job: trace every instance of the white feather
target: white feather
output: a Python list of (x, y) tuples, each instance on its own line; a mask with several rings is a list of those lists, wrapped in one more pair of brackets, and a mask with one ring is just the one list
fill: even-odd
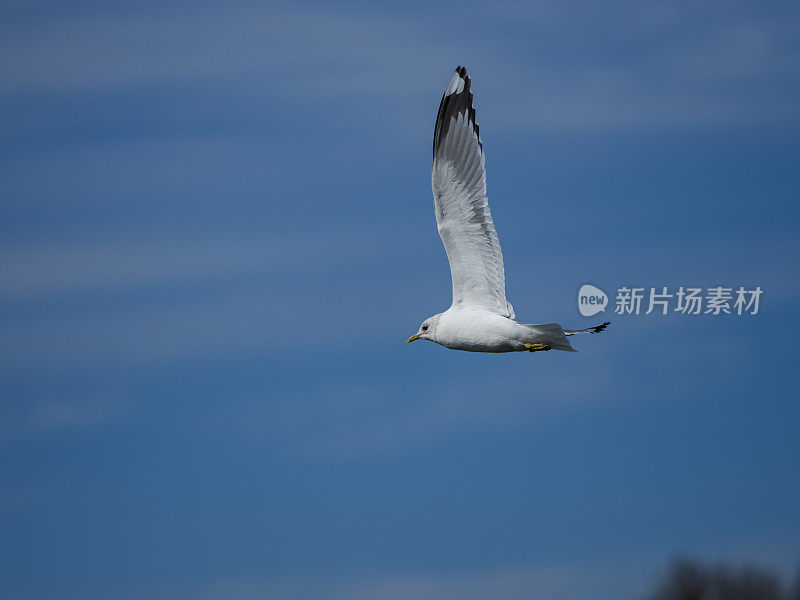
[[(452, 278), (453, 306), (482, 308), (513, 319), (515, 315), (512, 306), (505, 298), (505, 278), (502, 252), (489, 207), (486, 192), (485, 161), (480, 140), (466, 112), (451, 117), (446, 134), (439, 142), (434, 158), (432, 172), (432, 186), (438, 230), (449, 260)], [(455, 74), (447, 89), (453, 88), (456, 79), (462, 82), (462, 92), (464, 80)]]

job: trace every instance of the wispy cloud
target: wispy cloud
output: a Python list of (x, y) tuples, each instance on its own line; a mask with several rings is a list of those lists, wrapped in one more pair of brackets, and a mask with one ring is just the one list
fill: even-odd
[[(406, 377), (355, 386), (325, 387), (323, 401), (314, 389), (300, 389), (289, 395), (275, 394), (272, 398), (242, 405), (240, 420), (242, 431), (260, 436), (266, 433), (282, 442), (291, 453), (307, 458), (337, 461), (383, 453), (403, 452), (454, 436), (477, 431), (506, 430), (587, 408), (587, 403), (596, 406), (600, 397), (608, 400), (613, 381), (600, 361), (568, 379), (561, 363), (553, 367), (555, 377), (532, 384), (528, 373), (512, 370), (506, 371), (484, 367), (479, 375), (466, 373), (463, 369), (434, 376), (425, 371)], [(531, 357), (507, 357), (516, 364)], [(293, 432), (287, 440), (284, 432)]]
[[(352, 323), (360, 321), (370, 337), (380, 335), (384, 308), (371, 304), (367, 315), (358, 301), (369, 281), (364, 276), (402, 249), (390, 241), (401, 239), (376, 232), (305, 232), (262, 240), (250, 239), (119, 242), (106, 240), (90, 243), (8, 248), (3, 255), (7, 275), (0, 296), (7, 309), (1, 349), (6, 369), (35, 368), (45, 363), (52, 365), (100, 364), (110, 361), (174, 360), (190, 356), (219, 355), (237, 351), (302, 349), (311, 335), (317, 343), (366, 335), (352, 330)], [(43, 317), (35, 307), (51, 308)]]
[(425, 570), (390, 573), (343, 573), (336, 577), (324, 576), (263, 578), (243, 576), (221, 577), (212, 581), (174, 583), (139, 587), (137, 593), (151, 598), (190, 597), (205, 600), (261, 600), (265, 598), (295, 598), (349, 600), (454, 599), (464, 600), (492, 598), (507, 600), (522, 598), (544, 598), (548, 600), (608, 600), (631, 597), (644, 590), (641, 574), (619, 577), (619, 573), (631, 572), (634, 561), (626, 561), (624, 570), (617, 564), (562, 564), (501, 566), (492, 568), (482, 567), (473, 570), (429, 571)]
[[(322, 573), (265, 576), (242, 573), (151, 582), (143, 581), (125, 589), (110, 590), (97, 581), (78, 590), (64, 590), (64, 598), (102, 598), (111, 593), (122, 600), (146, 597), (156, 600), (171, 598), (193, 598), (201, 600), (262, 600), (266, 598), (294, 598), (348, 600), (400, 600), (411, 598), (422, 600), (464, 600), (538, 598), (549, 600), (612, 600), (640, 598), (651, 589), (666, 567), (666, 557), (649, 549), (638, 552), (606, 555), (599, 559), (552, 560), (455, 568), (399, 569), (347, 569), (333, 576)], [(789, 578), (796, 569), (790, 543), (788, 555), (786, 542), (733, 538), (726, 549), (707, 547), (697, 551), (703, 556), (734, 563), (768, 564)], [(754, 544), (762, 549), (758, 552), (753, 551)]]
[(384, 255), (391, 255), (393, 249), (387, 243), (394, 239), (376, 232), (344, 231), (318, 229), (314, 231), (283, 232), (261, 237), (214, 238), (138, 237), (125, 240), (101, 238), (76, 240), (52, 240), (0, 245), (0, 260), (4, 276), (0, 288), (0, 301), (34, 300), (38, 298), (120, 290), (132, 291), (149, 286), (181, 286), (196, 281), (254, 276), (264, 278), (278, 272), (294, 273), (317, 270), (342, 261), (366, 263), (376, 254), (364, 255), (362, 249), (367, 247), (376, 248)]
[[(388, 111), (397, 112), (397, 98), (422, 97), (441, 90), (444, 69), (465, 61), (476, 70), (481, 106), (492, 101), (504, 118), (494, 118), (494, 126), (508, 128), (625, 129), (676, 125), (715, 125), (754, 122), (797, 123), (800, 113), (794, 100), (800, 76), (800, 53), (792, 42), (798, 36), (797, 11), (787, 6), (772, 15), (762, 11), (748, 16), (713, 3), (663, 6), (652, 1), (634, 7), (624, 4), (625, 19), (615, 18), (616, 11), (578, 3), (545, 3), (533, 9), (513, 3), (489, 11), (479, 6), (471, 7), (476, 30), (469, 32), (470, 46), (455, 51), (440, 25), (448, 15), (433, 8), (427, 20), (407, 14), (382, 14), (369, 10), (332, 11), (265, 7), (249, 4), (226, 5), (225, 11), (204, 3), (189, 11), (151, 6), (147, 12), (103, 11), (44, 21), (34, 28), (10, 22), (0, 41), (0, 56), (4, 56), (2, 89), (7, 93), (83, 91), (214, 81), (241, 94), (275, 98), (344, 96), (381, 98)], [(522, 56), (512, 44), (499, 43), (490, 34), (510, 30), (526, 38), (526, 54)]]
[[(4, 91), (104, 89), (115, 86), (131, 86), (157, 83), (172, 84), (210, 78), (246, 80), (250, 85), (279, 95), (284, 91), (319, 94), (363, 92), (376, 86), (365, 77), (354, 90), (354, 78), (364, 76), (363, 68), (374, 74), (381, 60), (385, 62), (393, 50), (384, 42), (401, 34), (414, 32), (403, 24), (398, 28), (391, 19), (372, 16), (369, 12), (309, 10), (302, 7), (292, 9), (240, 4), (221, 11), (215, 5), (197, 5), (190, 11), (151, 5), (149, 12), (105, 11), (41, 22), (34, 28), (8, 26), (1, 47), (7, 62), (2, 67), (7, 74), (3, 84)], [(437, 39), (426, 43), (420, 35), (412, 35), (421, 46), (409, 45), (410, 57), (418, 62)], [(383, 83), (400, 84), (387, 73)]]
[(62, 434), (66, 432), (89, 430), (124, 417), (129, 408), (129, 404), (116, 395), (77, 398), (61, 397), (55, 394), (50, 396), (46, 395), (28, 401), (18, 398), (7, 398), (0, 406), (0, 441), (12, 441), (24, 438), (53, 434)]
[[(426, 248), (407, 249), (404, 236), (397, 233), (319, 230), (283, 233), (270, 239), (138, 239), (7, 246), (0, 254), (6, 275), (0, 293), (7, 315), (0, 323), (3, 340), (0, 350), (6, 370), (89, 364), (134, 363), (229, 355), (235, 353), (306, 352), (309, 338), (328, 347), (364, 347), (384, 338), (399, 339), (422, 318), (445, 307), (449, 293), (446, 260), (438, 254), (439, 267), (420, 274), (413, 271), (422, 259), (420, 253), (443, 252), (434, 238)], [(784, 275), (796, 244), (790, 239), (778, 237), (760, 241), (758, 254), (734, 242), (612, 249), (594, 253), (587, 267), (583, 249), (566, 250), (557, 257), (537, 259), (535, 266), (520, 265), (520, 257), (511, 260), (509, 290), (523, 321), (544, 317), (577, 320), (574, 296), (581, 282), (576, 277), (601, 276), (600, 285), (687, 285), (691, 284), (762, 285), (773, 311), (788, 308), (798, 292), (796, 281)], [(411, 420), (404, 435), (424, 436), (425, 423)], [(643, 331), (657, 329), (657, 320), (640, 317), (635, 329)], [(382, 270), (387, 260), (401, 273), (395, 276)], [(702, 263), (694, 259), (699, 252), (708, 258)], [(502, 406), (495, 406), (493, 415), (502, 415)], [(375, 290), (382, 290), (381, 301), (375, 301)], [(557, 398), (569, 390), (552, 390)], [(532, 255), (524, 247), (518, 256)], [(445, 399), (438, 409), (447, 411)], [(541, 276), (547, 274), (546, 288)]]

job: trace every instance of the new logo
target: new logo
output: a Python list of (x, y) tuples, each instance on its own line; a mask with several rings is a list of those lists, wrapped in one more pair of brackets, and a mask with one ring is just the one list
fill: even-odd
[(590, 284), (583, 284), (578, 291), (578, 307), (581, 315), (589, 317), (603, 311), (607, 308), (608, 298), (605, 292), (598, 288)]

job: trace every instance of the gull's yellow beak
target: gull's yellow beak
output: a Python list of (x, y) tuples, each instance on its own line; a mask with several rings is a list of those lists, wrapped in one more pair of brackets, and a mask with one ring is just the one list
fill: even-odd
[(410, 343), (420, 338), (422, 336), (419, 334), (414, 334), (414, 335), (410, 337), (407, 341), (407, 343)]

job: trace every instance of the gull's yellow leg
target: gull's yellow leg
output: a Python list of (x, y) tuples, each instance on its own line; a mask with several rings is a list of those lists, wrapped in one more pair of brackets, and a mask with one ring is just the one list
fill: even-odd
[(547, 351), (551, 349), (549, 345), (542, 343), (524, 343), (526, 349), (531, 352), (542, 351)]

